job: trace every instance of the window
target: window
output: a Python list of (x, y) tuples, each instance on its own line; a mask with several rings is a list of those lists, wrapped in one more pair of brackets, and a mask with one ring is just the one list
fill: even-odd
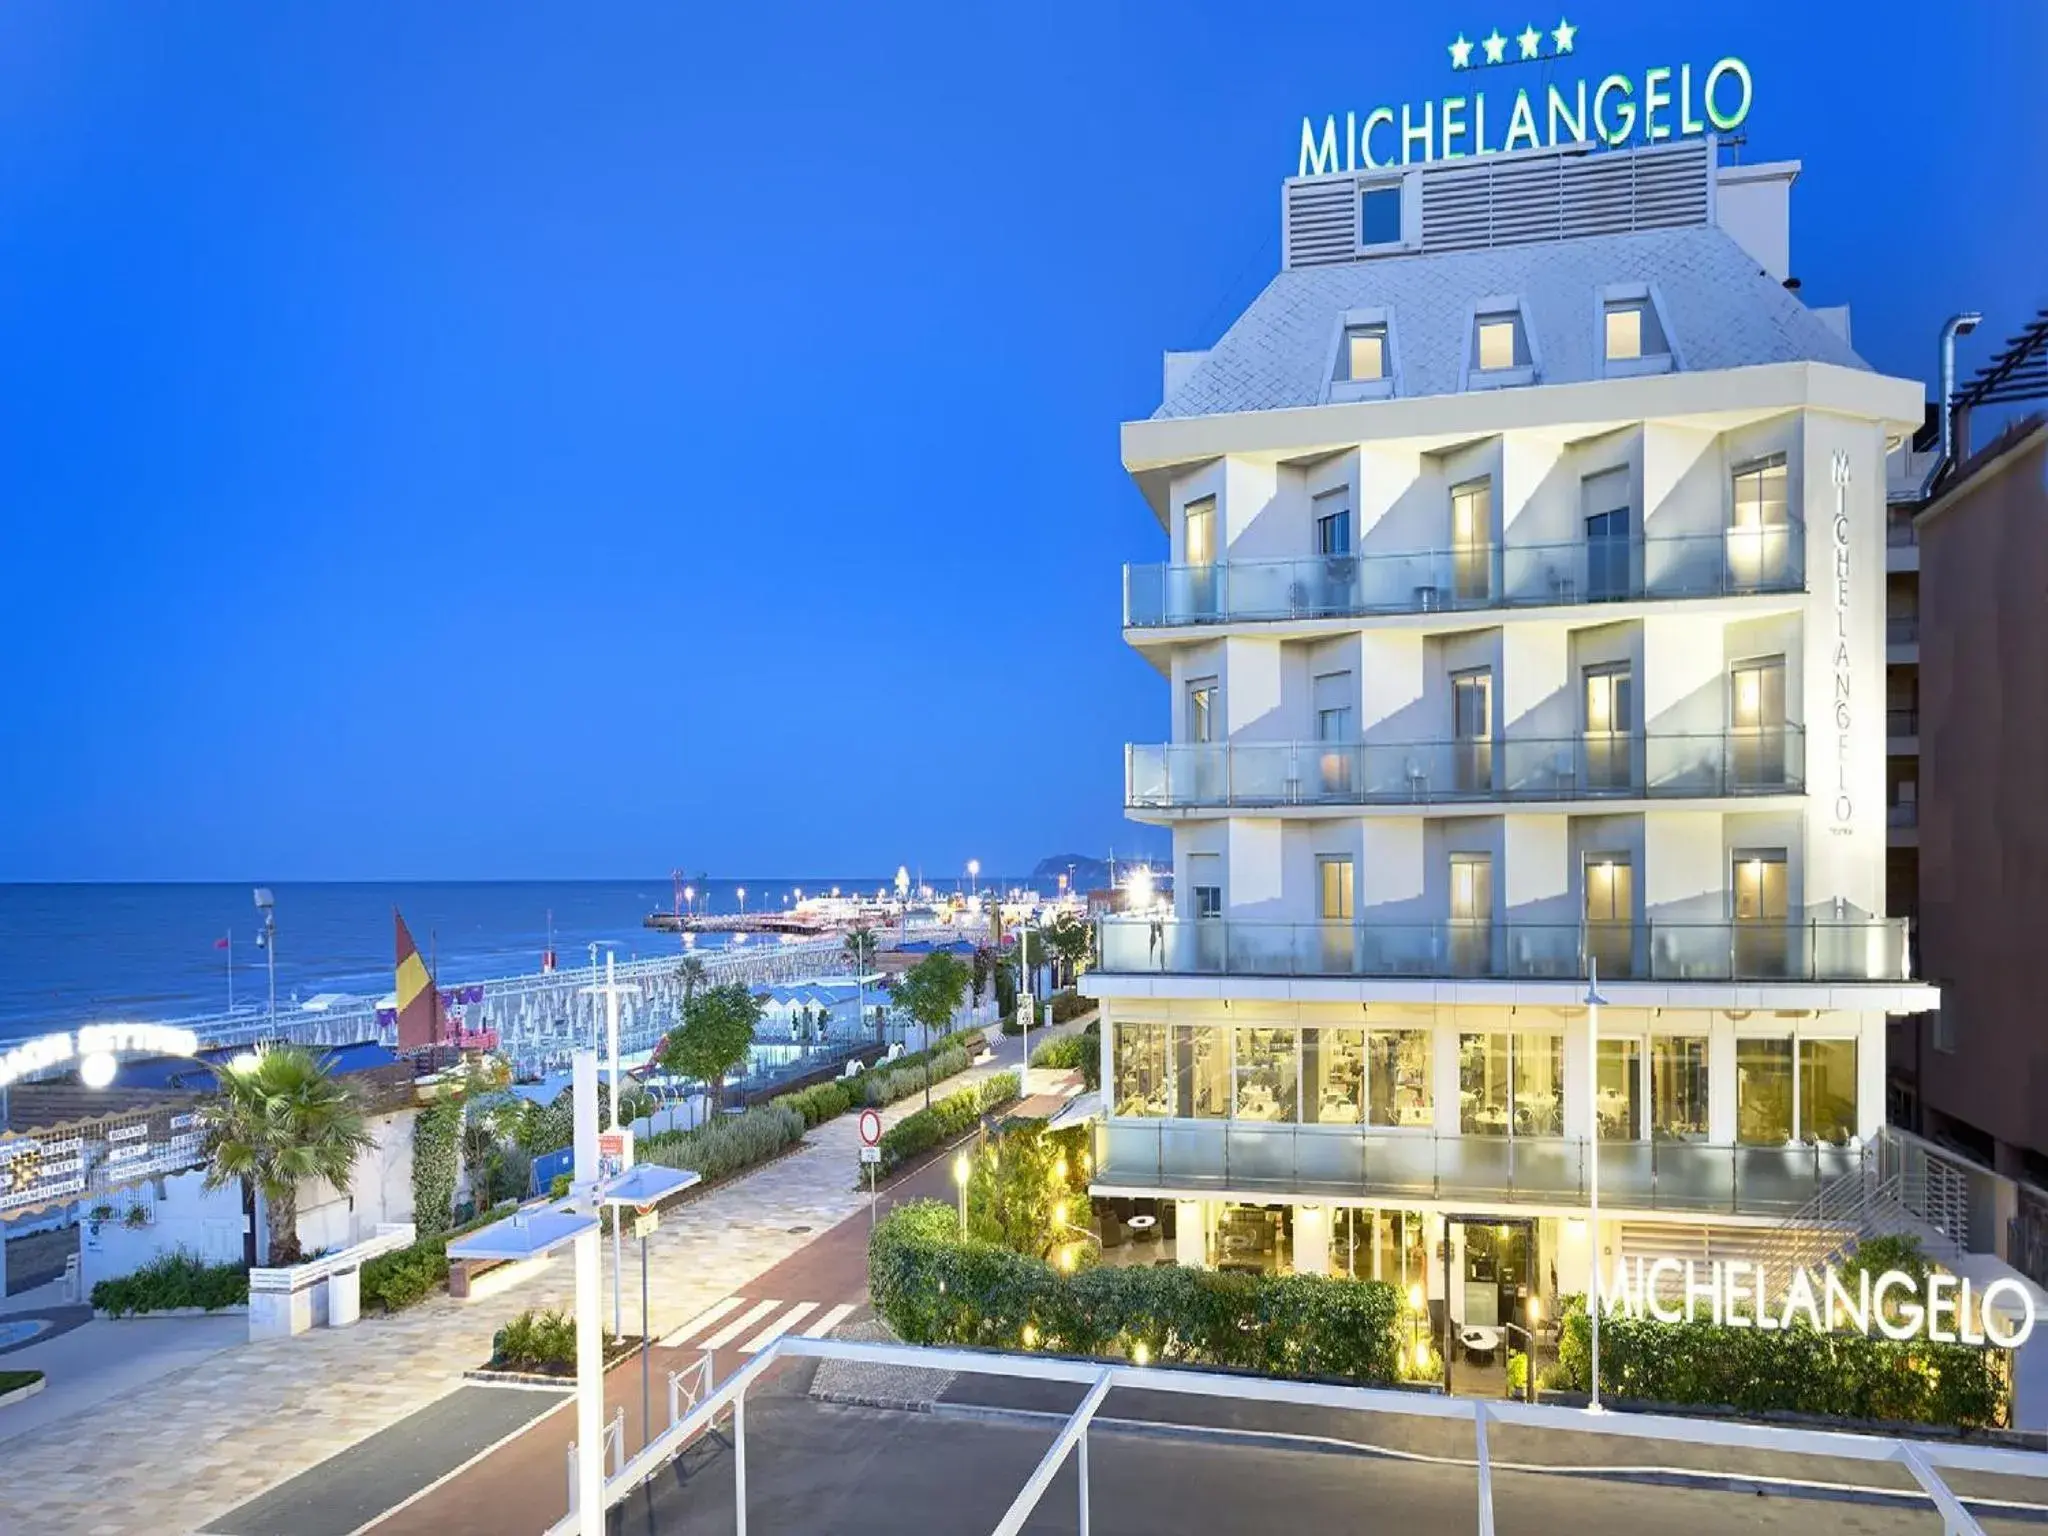
[(1349, 856), (1318, 856), (1319, 916), (1326, 922), (1351, 922), (1353, 915), (1353, 862)]
[(1519, 344), (1519, 319), (1513, 315), (1482, 316), (1478, 322), (1476, 339), (1477, 367), (1483, 371), (1500, 371), (1520, 366), (1525, 351)]
[(1516, 1031), (1508, 1033), (1465, 1034), (1460, 1036), (1460, 1129), (1467, 1135), (1558, 1137), (1562, 1132), (1563, 1034), (1550, 1032)]
[(1733, 528), (1752, 529), (1784, 526), (1789, 520), (1786, 459), (1780, 454), (1737, 467), (1733, 475)]
[(1799, 1040), (1799, 1139), (1808, 1144), (1844, 1146), (1855, 1136), (1857, 1119), (1857, 1042), (1853, 1039), (1823, 1040)]
[(1479, 479), (1453, 487), (1451, 496), (1454, 593), (1461, 602), (1484, 602), (1490, 597), (1492, 581), (1491, 488), (1489, 479)]
[(1387, 377), (1386, 330), (1384, 325), (1346, 326), (1336, 374), (1336, 382), (1367, 383), (1380, 381)]
[(1335, 1124), (1358, 1124), (1362, 1119), (1366, 1065), (1365, 1036), (1361, 1030), (1321, 1028), (1303, 1030), (1304, 1073), (1308, 1088), (1305, 1118), (1312, 1123)]
[(1203, 680), (1189, 684), (1187, 696), (1188, 706), (1186, 740), (1197, 744), (1215, 741), (1215, 699), (1216, 687), (1213, 680)]
[(1236, 1087), (1235, 1118), (1243, 1120), (1290, 1123), (1298, 1120), (1298, 1069), (1296, 1031), (1291, 1028), (1250, 1027), (1236, 1031)]
[(1366, 188), (1360, 195), (1360, 243), (1363, 248), (1400, 244), (1402, 237), (1402, 195), (1399, 185), (1385, 185)]
[(1332, 493), (1317, 497), (1314, 505), (1316, 548), (1317, 553), (1324, 556), (1341, 556), (1351, 553), (1351, 520), (1347, 493)]
[(1640, 307), (1632, 304), (1609, 304), (1605, 311), (1605, 357), (1610, 361), (1638, 360), (1643, 355), (1642, 314)]
[(1655, 1140), (1704, 1141), (1708, 1133), (1708, 1040), (1704, 1037), (1652, 1037), (1650, 1048), (1651, 1133)]
[(1634, 1039), (1602, 1039), (1598, 1043), (1596, 1114), (1600, 1140), (1637, 1141), (1642, 1139), (1641, 1071), (1642, 1042)]
[(1231, 1068), (1228, 1029), (1218, 1025), (1181, 1025), (1174, 1029), (1174, 1112), (1179, 1118), (1224, 1119), (1229, 1113)]
[(1169, 1065), (1170, 1026), (1161, 1023), (1121, 1022), (1116, 1025), (1114, 1055), (1116, 1113), (1121, 1116), (1156, 1117), (1168, 1115), (1171, 1105)]
[(1783, 1147), (1793, 1141), (1793, 1042), (1789, 1039), (1738, 1039), (1737, 1044), (1737, 1141), (1743, 1145)]
[(1634, 975), (1634, 915), (1632, 858), (1626, 853), (1588, 852), (1583, 861), (1584, 943), (1586, 958), (1597, 964), (1598, 976), (1611, 979)]
[(1434, 1120), (1431, 1086), (1432, 1038), (1428, 1030), (1370, 1030), (1368, 1037), (1368, 1122), (1374, 1126), (1429, 1126)]
[(1195, 915), (1199, 918), (1220, 918), (1222, 909), (1220, 885), (1197, 885), (1193, 889)]
[(1582, 479), (1581, 504), (1586, 543), (1587, 595), (1588, 601), (1613, 601), (1631, 596), (1631, 473), (1625, 465)]
[(1511, 1034), (1514, 1134), (1554, 1138), (1562, 1135), (1563, 1034), (1519, 1030)]
[(1510, 1120), (1508, 1035), (1502, 1034), (1464, 1034), (1460, 1036), (1460, 1132), (1466, 1135), (1508, 1135)]
[(1452, 676), (1454, 789), (1463, 794), (1488, 794), (1493, 789), (1491, 723), (1491, 674), (1488, 668)]
[(1205, 566), (1215, 561), (1215, 542), (1214, 535), (1216, 502), (1214, 497), (1206, 497), (1187, 505), (1184, 511), (1185, 545), (1185, 564), (1192, 566)]

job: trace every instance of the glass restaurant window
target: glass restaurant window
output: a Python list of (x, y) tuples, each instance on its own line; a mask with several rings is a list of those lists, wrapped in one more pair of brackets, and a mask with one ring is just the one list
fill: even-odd
[(1235, 1119), (1292, 1123), (1298, 1120), (1298, 1066), (1295, 1029), (1289, 1028), (1248, 1027), (1236, 1031), (1237, 1061)]
[(1631, 1141), (1641, 1140), (1641, 1042), (1634, 1039), (1603, 1039), (1598, 1042), (1596, 1109), (1600, 1139)]
[(1826, 1040), (1801, 1039), (1798, 1043), (1801, 1140), (1808, 1144), (1845, 1146), (1856, 1133), (1857, 1083), (1857, 1043), (1854, 1039)]
[(1467, 1135), (1507, 1135), (1510, 1127), (1509, 1036), (1499, 1033), (1460, 1035), (1460, 1132)]
[(1515, 1134), (1539, 1137), (1557, 1137), (1562, 1134), (1563, 1034), (1516, 1031), (1511, 1036)]
[(1650, 1054), (1651, 1130), (1655, 1140), (1704, 1141), (1708, 1133), (1708, 1040), (1704, 1037), (1651, 1037)]
[(1740, 1145), (1783, 1146), (1793, 1141), (1793, 1042), (1788, 1039), (1738, 1039), (1737, 1044), (1737, 1138)]
[(1433, 1123), (1431, 1083), (1432, 1039), (1428, 1030), (1372, 1030), (1368, 1037), (1368, 1122), (1374, 1126), (1427, 1126)]
[(1116, 1113), (1125, 1116), (1159, 1117), (1170, 1113), (1169, 1071), (1170, 1025), (1131, 1021), (1116, 1024), (1115, 1041)]
[(1174, 1033), (1175, 1071), (1175, 1116), (1186, 1119), (1224, 1119), (1229, 1114), (1231, 1069), (1228, 1029), (1217, 1025), (1176, 1025)]
[(1358, 1124), (1362, 1116), (1366, 1067), (1365, 1035), (1360, 1029), (1310, 1028), (1303, 1030), (1303, 1061), (1308, 1093), (1304, 1118), (1311, 1123), (1336, 1124)]

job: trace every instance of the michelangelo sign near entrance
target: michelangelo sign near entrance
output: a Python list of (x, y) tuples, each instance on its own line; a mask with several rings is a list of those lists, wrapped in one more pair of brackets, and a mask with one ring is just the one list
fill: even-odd
[(1771, 1297), (1763, 1268), (1743, 1260), (1700, 1262), (1669, 1257), (1639, 1258), (1617, 1260), (1610, 1282), (1599, 1287), (1603, 1315), (1679, 1323), (1696, 1318), (1731, 1327), (1783, 1331), (1799, 1321), (1818, 1331), (1853, 1331), (1893, 1339), (2017, 1348), (2029, 1338), (2037, 1318), (2031, 1294), (2024, 1284), (2013, 1278), (1996, 1279), (1976, 1294), (1970, 1280), (1945, 1273), (1931, 1273), (1924, 1282), (1903, 1271), (1842, 1273), (1833, 1267), (1794, 1270), (1781, 1295)]
[[(1746, 62), (1731, 55), (1709, 65), (1654, 66), (1633, 74), (1617, 73), (1492, 90), (1476, 88), (1431, 100), (1353, 110), (1302, 119), (1298, 176), (1366, 171), (1597, 140), (1613, 147), (1637, 138), (1646, 143), (1736, 129), (1747, 119), (1753, 101), (1753, 80)], [(1526, 63), (1555, 64), (1573, 53), (1577, 28), (1565, 22), (1544, 32), (1532, 27), (1509, 39), (1495, 32), (1475, 43), (1461, 35), (1448, 48), (1454, 72), (1481, 73), (1495, 67)]]

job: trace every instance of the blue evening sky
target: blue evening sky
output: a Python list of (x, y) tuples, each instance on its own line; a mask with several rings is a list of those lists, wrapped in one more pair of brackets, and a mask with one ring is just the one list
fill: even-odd
[[(1161, 350), (1210, 344), (1276, 268), (1278, 183), (1294, 169), (1301, 116), (1446, 94), (1451, 37), (1558, 24), (1553, 12), (1323, 2), (985, 5), (168, 3), (14, 0), (0, 10), (0, 636), (0, 878), (575, 877), (693, 868), (726, 873), (1025, 865), (1052, 851), (1165, 846), (1120, 818), (1122, 743), (1165, 734), (1166, 688), (1118, 639), (1120, 563), (1163, 558), (1164, 538), (1119, 466), (1117, 426), (1157, 404)], [(1805, 160), (1794, 202), (1794, 265), (1813, 303), (1852, 302), (1857, 347), (1880, 369), (1926, 378), (1941, 318), (1965, 304), (1987, 312), (1970, 364), (2042, 302), (2043, 116), (2023, 85), (2048, 47), (2039, 4), (1568, 5), (1583, 73), (1745, 56), (1757, 80), (1748, 157)]]

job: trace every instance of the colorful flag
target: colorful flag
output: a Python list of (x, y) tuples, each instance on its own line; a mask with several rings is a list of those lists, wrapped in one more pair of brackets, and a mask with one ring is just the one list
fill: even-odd
[(214, 945), (216, 949), (224, 950), (230, 948), (230, 940), (226, 936), (215, 940)]
[(443, 1026), (436, 987), (401, 916), (394, 907), (396, 934), (396, 970), (398, 1010), (398, 1047), (402, 1050), (423, 1048), (440, 1042)]

